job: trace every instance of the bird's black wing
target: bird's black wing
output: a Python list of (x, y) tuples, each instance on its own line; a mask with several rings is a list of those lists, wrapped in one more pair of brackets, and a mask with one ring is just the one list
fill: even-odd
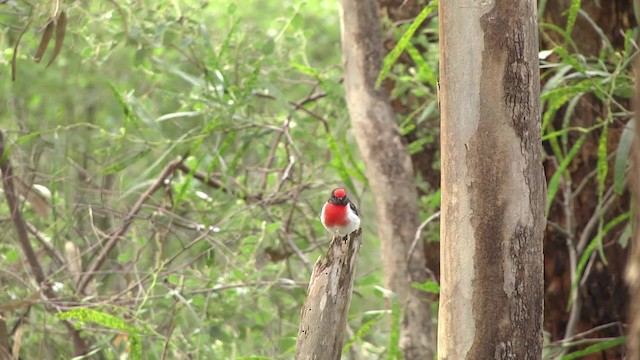
[(350, 201), (348, 203), (351, 209), (355, 214), (359, 216), (359, 213), (355, 205)]

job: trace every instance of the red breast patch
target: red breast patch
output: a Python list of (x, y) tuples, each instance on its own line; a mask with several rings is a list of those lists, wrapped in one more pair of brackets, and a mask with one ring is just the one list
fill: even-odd
[(346, 226), (348, 222), (347, 210), (347, 206), (343, 206), (331, 204), (332, 203), (327, 203), (325, 207), (324, 216), (324, 222), (326, 226)]

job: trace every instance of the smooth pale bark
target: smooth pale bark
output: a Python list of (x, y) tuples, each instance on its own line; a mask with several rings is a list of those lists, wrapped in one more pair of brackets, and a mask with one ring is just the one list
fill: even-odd
[(324, 258), (319, 259), (314, 266), (308, 289), (308, 294), (301, 312), (301, 319), (296, 347), (295, 359), (302, 360), (325, 359), (329, 360), (340, 359), (355, 275), (356, 262), (361, 242), (360, 234), (353, 233), (347, 241), (340, 237), (334, 237)]
[(433, 359), (434, 346), (430, 309), (425, 293), (411, 287), (412, 282), (423, 283), (427, 278), (422, 242), (418, 241), (410, 255), (409, 250), (419, 224), (416, 186), (412, 165), (407, 146), (399, 132), (387, 93), (383, 88), (376, 88), (375, 83), (381, 67), (383, 57), (379, 17), (376, 0), (341, 0), (341, 17), (344, 78), (348, 108), (356, 140), (366, 167), (366, 172), (376, 206), (378, 231), (382, 246), (382, 261), (385, 285), (396, 293), (403, 313), (400, 331), (400, 346), (406, 359)]
[(543, 264), (542, 241), (544, 225), (545, 184), (541, 159), (538, 47), (535, 0), (445, 0), (439, 6), (440, 42), (440, 84), (442, 163), (441, 278), (438, 338), (438, 359), (540, 359), (542, 354), (543, 282)]
[(636, 120), (635, 127), (634, 152), (633, 156), (634, 160), (632, 174), (629, 178), (629, 185), (634, 195), (635, 207), (635, 229), (631, 246), (631, 252), (627, 267), (626, 276), (626, 280), (629, 285), (630, 295), (629, 317), (628, 340), (628, 359), (640, 359), (640, 211), (638, 207), (640, 204), (640, 125), (640, 84), (640, 61), (635, 61), (635, 75), (636, 85), (635, 102)]

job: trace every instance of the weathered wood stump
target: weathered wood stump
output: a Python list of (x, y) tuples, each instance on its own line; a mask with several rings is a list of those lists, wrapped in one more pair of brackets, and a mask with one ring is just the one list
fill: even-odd
[(361, 229), (345, 238), (336, 235), (332, 240), (326, 255), (318, 259), (314, 266), (308, 289), (308, 295), (301, 312), (301, 318), (296, 347), (295, 359), (301, 360), (316, 359), (340, 359), (355, 275), (356, 262), (361, 242)]

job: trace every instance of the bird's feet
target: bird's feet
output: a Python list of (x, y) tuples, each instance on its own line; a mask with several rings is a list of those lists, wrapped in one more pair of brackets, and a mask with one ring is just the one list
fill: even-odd
[(342, 238), (345, 242), (349, 240), (349, 236), (360, 236), (362, 232), (362, 228), (358, 228), (358, 229), (354, 231), (350, 234), (346, 235)]

